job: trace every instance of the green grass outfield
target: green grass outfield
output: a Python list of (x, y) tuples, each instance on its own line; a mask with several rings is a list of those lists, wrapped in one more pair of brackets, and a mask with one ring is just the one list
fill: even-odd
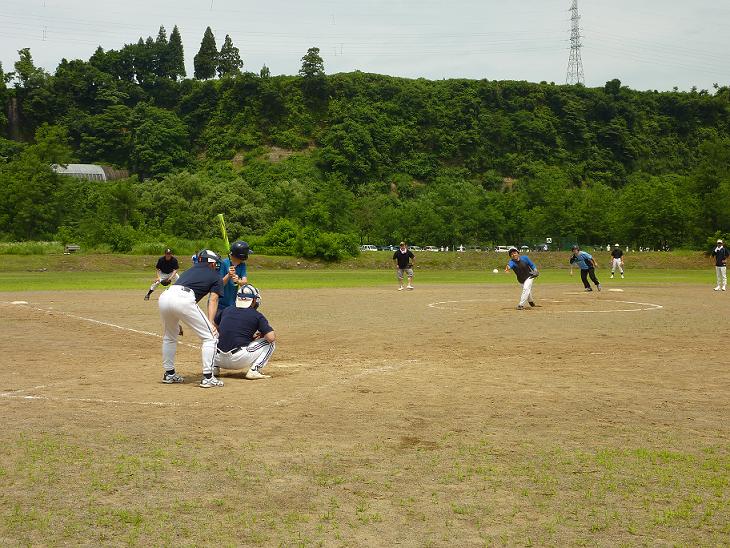
[[(122, 290), (137, 289), (143, 292), (153, 280), (153, 273), (148, 270), (142, 272), (72, 272), (68, 271), (42, 272), (0, 272), (0, 291), (77, 290)], [(252, 268), (249, 273), (250, 282), (262, 289), (283, 289), (369, 287), (397, 285), (394, 270), (289, 270)], [(678, 283), (715, 285), (715, 273), (713, 267), (700, 270), (666, 269), (647, 269), (627, 271), (627, 278), (610, 280), (608, 270), (598, 269), (597, 274), (603, 284), (619, 286), (623, 284), (665, 284)], [(501, 272), (495, 274), (490, 271), (422, 270), (416, 269), (414, 284), (517, 284), (514, 274)], [(577, 269), (572, 277), (565, 269), (543, 269), (537, 284), (570, 283), (580, 284), (580, 277)]]

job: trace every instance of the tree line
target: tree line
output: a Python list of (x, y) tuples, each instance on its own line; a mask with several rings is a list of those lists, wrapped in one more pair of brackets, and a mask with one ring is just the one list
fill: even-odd
[[(170, 237), (196, 239), (214, 236), (213, 215), (224, 212), (236, 236), (246, 236), (267, 251), (333, 258), (356, 252), (358, 243), (388, 244), (404, 239), (423, 245), (517, 244), (556, 241), (602, 244), (616, 241), (637, 247), (701, 247), (713, 236), (730, 234), (730, 89), (659, 92), (630, 90), (615, 79), (598, 88), (517, 81), (408, 79), (360, 72), (327, 75), (318, 48), (307, 50), (298, 74), (273, 76), (268, 67), (249, 72), (228, 35), (218, 51), (212, 30), (207, 28), (194, 61), (195, 77), (186, 78), (180, 33), (176, 26), (168, 39), (163, 26), (157, 35), (113, 51), (97, 50), (88, 61), (63, 59), (52, 75), (35, 66), (29, 49), (20, 50), (13, 72), (0, 72), (0, 132), (0, 186), (0, 240), (71, 238), (124, 251), (143, 241), (162, 241)], [(54, 174), (51, 163), (100, 163), (130, 170), (129, 180), (103, 183), (80, 181)]]

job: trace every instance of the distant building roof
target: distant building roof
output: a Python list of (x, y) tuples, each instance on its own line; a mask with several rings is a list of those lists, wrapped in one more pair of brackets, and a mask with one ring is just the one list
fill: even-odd
[(57, 173), (61, 175), (71, 176), (84, 179), (106, 181), (107, 179), (104, 169), (101, 166), (92, 164), (73, 164), (61, 165), (55, 164), (50, 167)]

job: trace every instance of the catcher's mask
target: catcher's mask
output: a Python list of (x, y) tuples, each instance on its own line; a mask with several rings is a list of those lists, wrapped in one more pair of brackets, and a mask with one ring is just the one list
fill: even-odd
[(237, 258), (243, 260), (247, 260), (248, 256), (251, 251), (248, 243), (240, 240), (233, 243), (230, 247), (230, 251), (231, 255)]
[(256, 309), (260, 306), (261, 299), (259, 291), (253, 286), (249, 284), (244, 284), (239, 290), (236, 297), (236, 307), (241, 308), (252, 308)]

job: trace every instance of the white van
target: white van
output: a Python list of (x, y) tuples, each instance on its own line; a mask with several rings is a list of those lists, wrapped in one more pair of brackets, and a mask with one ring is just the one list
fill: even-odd
[(374, 245), (361, 245), (360, 247), (360, 251), (378, 251), (376, 246)]
[(495, 252), (500, 253), (507, 253), (509, 250), (511, 246), (498, 246), (495, 248)]

